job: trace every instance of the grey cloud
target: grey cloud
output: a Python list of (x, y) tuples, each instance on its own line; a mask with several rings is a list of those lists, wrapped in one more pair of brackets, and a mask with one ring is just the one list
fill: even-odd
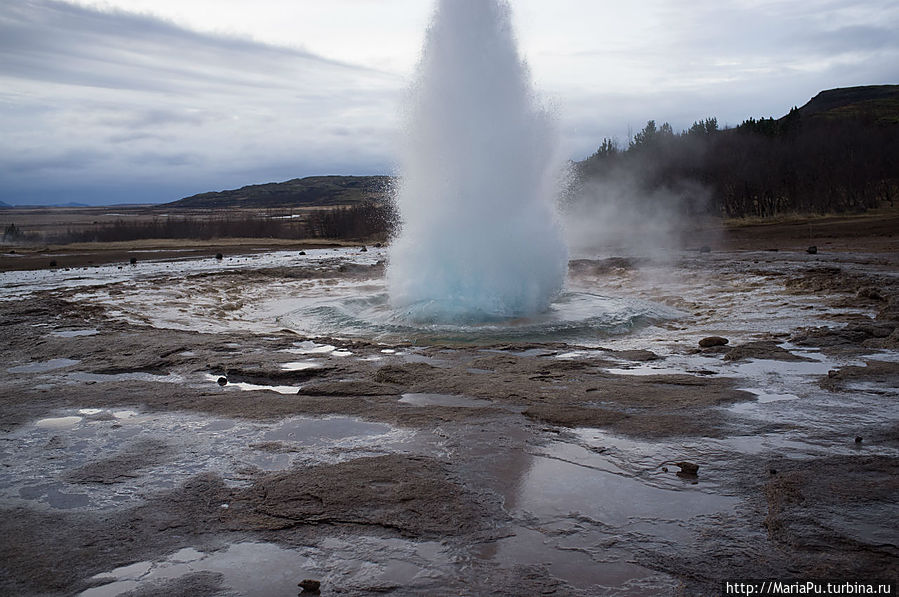
[(17, 78), (96, 87), (166, 92), (187, 91), (209, 85), (237, 85), (289, 89), (292, 83), (271, 75), (327, 77), (335, 79), (362, 77), (389, 78), (393, 76), (367, 68), (343, 63), (299, 50), (274, 46), (237, 38), (194, 32), (156, 18), (117, 11), (105, 12), (48, 0), (27, 0), (0, 5), (0, 52), (5, 58), (0, 64), (0, 74)]

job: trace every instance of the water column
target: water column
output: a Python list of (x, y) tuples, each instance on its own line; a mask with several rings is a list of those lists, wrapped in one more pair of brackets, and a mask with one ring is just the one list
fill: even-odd
[(527, 66), (518, 54), (508, 2), (500, 0), (440, 0), (427, 33), (414, 82), (406, 98), (404, 141), (400, 149), (400, 180), (395, 197), (403, 225), (390, 247), (387, 280), (392, 309), (414, 322), (469, 323), (524, 317), (544, 311), (562, 289), (567, 267), (567, 253), (555, 207), (561, 163), (553, 118), (536, 99)]

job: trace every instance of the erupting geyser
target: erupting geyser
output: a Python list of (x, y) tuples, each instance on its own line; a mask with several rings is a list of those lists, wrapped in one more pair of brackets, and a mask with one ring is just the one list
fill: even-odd
[(405, 141), (400, 154), (400, 182), (395, 196), (402, 220), (402, 230), (392, 244), (387, 277), (391, 306), (412, 321), (447, 323), (490, 321), (527, 316), (546, 310), (563, 286), (568, 258), (555, 208), (560, 169), (553, 118), (536, 102), (527, 67), (517, 53), (508, 4), (505, 0), (440, 0), (427, 36), (407, 107)]

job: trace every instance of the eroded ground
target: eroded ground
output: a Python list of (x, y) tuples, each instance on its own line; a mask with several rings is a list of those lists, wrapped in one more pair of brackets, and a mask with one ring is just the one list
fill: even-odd
[[(592, 595), (715, 594), (725, 578), (896, 578), (899, 560), (899, 408), (899, 322), (897, 253), (723, 252), (677, 254), (666, 262), (589, 256), (572, 261), (569, 288), (665, 306), (667, 315), (605, 330), (578, 330), (578, 337), (465, 342), (464, 338), (326, 337), (314, 333), (307, 303), (383, 292), (383, 251), (374, 248), (253, 253), (219, 261), (211, 258), (4, 273), (0, 383), (0, 533), (0, 593), (27, 595), (296, 595), (302, 579), (320, 579), (322, 594), (470, 595)], [(727, 337), (727, 345), (699, 348), (700, 338)]]

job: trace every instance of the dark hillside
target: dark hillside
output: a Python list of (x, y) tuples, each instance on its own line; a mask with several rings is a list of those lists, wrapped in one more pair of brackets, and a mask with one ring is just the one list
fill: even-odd
[(244, 207), (251, 208), (314, 207), (356, 204), (367, 199), (379, 199), (385, 197), (392, 179), (387, 176), (314, 176), (277, 183), (270, 183), (246, 186), (239, 189), (202, 193), (166, 204), (171, 207), (202, 208)]
[(878, 85), (835, 89), (822, 91), (798, 110), (802, 116), (830, 119), (841, 119), (863, 117), (876, 121), (887, 123), (899, 123), (899, 85)]
[[(819, 93), (801, 108), (794, 108), (781, 118), (749, 118), (734, 129), (719, 129), (715, 117), (696, 122), (690, 129), (677, 134), (667, 123), (657, 126), (652, 120), (623, 148), (606, 138), (596, 153), (576, 165), (582, 188), (627, 180), (634, 201), (647, 197), (677, 197), (691, 212), (704, 211), (728, 217), (770, 217), (788, 213), (836, 213), (859, 212), (876, 207), (882, 202), (893, 204), (899, 193), (899, 85), (882, 85), (830, 90)], [(592, 199), (602, 202), (601, 195)]]

